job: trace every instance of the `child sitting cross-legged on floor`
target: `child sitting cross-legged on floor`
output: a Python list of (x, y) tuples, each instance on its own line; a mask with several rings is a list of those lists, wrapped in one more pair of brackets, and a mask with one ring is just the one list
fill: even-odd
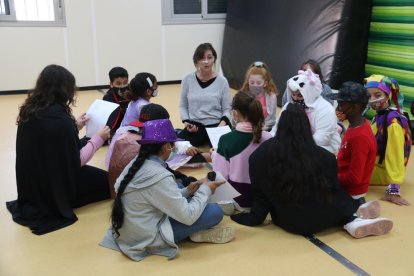
[(226, 215), (232, 215), (236, 207), (241, 212), (243, 207), (251, 208), (252, 195), (252, 191), (250, 183), (248, 159), (257, 147), (263, 142), (272, 137), (270, 133), (262, 130), (264, 123), (264, 117), (261, 104), (252, 93), (240, 91), (234, 97), (232, 101), (232, 117), (236, 124), (235, 130), (220, 137), (217, 150), (212, 151), (213, 169), (221, 173), (228, 182), (242, 195), (235, 198), (235, 201), (218, 202)]
[(270, 212), (273, 223), (290, 232), (303, 235), (309, 235), (331, 227), (343, 225), (345, 230), (353, 237), (360, 238), (370, 235), (382, 235), (387, 233), (393, 228), (393, 223), (390, 219), (378, 218), (380, 211), (379, 201), (372, 201), (360, 206), (358, 202), (354, 200), (340, 187), (337, 177), (337, 162), (334, 154), (315, 144), (307, 115), (302, 107), (296, 104), (288, 104), (279, 121), (276, 136), (264, 142), (251, 156), (249, 162), (249, 169), (253, 192), (253, 201), (250, 213), (241, 213), (231, 216), (232, 220), (244, 225), (253, 226), (262, 224)]
[(120, 251), (135, 261), (139, 261), (149, 255), (161, 255), (173, 259), (178, 253), (178, 247), (177, 243), (189, 237), (193, 242), (227, 243), (234, 238), (234, 228), (227, 226), (218, 225), (223, 217), (223, 212), (216, 203), (207, 203), (208, 199), (224, 181), (207, 181), (206, 178), (193, 182), (187, 188), (179, 189), (174, 180), (173, 174), (165, 168), (165, 162), (169, 157), (177, 140), (174, 128), (168, 119), (146, 121), (143, 127), (140, 151), (138, 157), (125, 168), (115, 185), (117, 192), (112, 211), (111, 220), (111, 225), (100, 245)]

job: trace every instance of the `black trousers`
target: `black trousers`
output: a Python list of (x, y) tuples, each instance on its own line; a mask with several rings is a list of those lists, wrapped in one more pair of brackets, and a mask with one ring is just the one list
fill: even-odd
[(81, 173), (79, 185), (77, 188), (77, 194), (75, 204), (75, 209), (81, 207), (90, 203), (96, 202), (110, 198), (110, 194), (108, 180), (108, 175), (107, 171), (92, 166), (86, 165), (81, 168)]
[(206, 126), (199, 124), (197, 124), (198, 130), (197, 132), (190, 132), (186, 129), (184, 129), (178, 134), (178, 138), (180, 138), (190, 142), (192, 146), (197, 147), (208, 144), (211, 148), (212, 145), (209, 139), (206, 129), (206, 127), (216, 127), (220, 124), (215, 124)]

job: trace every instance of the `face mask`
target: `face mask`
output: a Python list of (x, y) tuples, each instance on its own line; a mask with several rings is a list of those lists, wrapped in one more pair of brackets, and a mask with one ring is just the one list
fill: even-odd
[(301, 105), (305, 110), (307, 107), (303, 98), (303, 100), (296, 100), (292, 99), (293, 103)]
[(114, 87), (112, 88), (116, 91), (114, 92), (123, 93), (128, 89), (128, 86), (124, 86), (126, 87)]
[(256, 96), (260, 95), (263, 91), (264, 90), (264, 86), (263, 85), (261, 86), (257, 86), (249, 85), (249, 89), (252, 94)]
[(157, 90), (153, 90), (152, 93), (152, 97), (156, 97), (158, 94), (158, 90), (156, 89)]
[(339, 121), (343, 122), (343, 121), (347, 120), (347, 116), (344, 112), (338, 111), (336, 111), (336, 115)]
[(352, 108), (352, 106), (348, 106), (345, 110), (341, 111), (336, 111), (336, 115), (339, 121), (343, 122), (343, 121), (347, 120), (347, 116), (346, 113), (348, 113)]
[(385, 97), (382, 97), (375, 100), (367, 102), (369, 106), (375, 109), (381, 109), (384, 104), (386, 101)]

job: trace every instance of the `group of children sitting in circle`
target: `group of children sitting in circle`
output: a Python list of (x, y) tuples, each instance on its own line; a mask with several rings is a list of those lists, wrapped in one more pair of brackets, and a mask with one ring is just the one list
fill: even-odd
[[(234, 227), (220, 224), (224, 214), (230, 215), (232, 220), (240, 224), (251, 226), (262, 224), (269, 213), (274, 224), (292, 233), (309, 235), (330, 227), (342, 225), (351, 236), (358, 238), (389, 233), (393, 226), (392, 220), (380, 217), (380, 205), (378, 200), (364, 202), (370, 184), (387, 185), (383, 199), (401, 205), (411, 205), (401, 195), (400, 186), (404, 181), (406, 165), (410, 154), (411, 142), (408, 119), (402, 113), (402, 95), (395, 80), (381, 75), (373, 75), (365, 79), (365, 85), (349, 81), (344, 83), (336, 94), (325, 84), (318, 62), (310, 60), (302, 64), (297, 74), (288, 80), (280, 115), (276, 118), (277, 97), (278, 93), (267, 65), (262, 62), (254, 62), (249, 66), (242, 88), (231, 98), (229, 85), (225, 77), (215, 73), (216, 52), (210, 43), (203, 43), (196, 48), (193, 59), (196, 70), (182, 79), (179, 110), (183, 126), (181, 130), (174, 129), (165, 108), (149, 101), (159, 93), (156, 77), (149, 73), (138, 73), (128, 84), (128, 72), (119, 66), (110, 71), (110, 89), (103, 99), (120, 104), (108, 121), (108, 125), (83, 145), (76, 136), (87, 120), (84, 115), (75, 120), (70, 112), (76, 87), (73, 75), (62, 67), (52, 64), (43, 70), (34, 89), (20, 109), (18, 123), (16, 173), (19, 199), (6, 203), (15, 221), (30, 227), (35, 234), (43, 234), (66, 226), (77, 220), (72, 209), (111, 196), (114, 200), (111, 215), (111, 224), (100, 245), (122, 252), (136, 262), (152, 254), (162, 255), (172, 259), (178, 252), (177, 243), (188, 238), (195, 242), (227, 243), (235, 237)], [(76, 149), (78, 166), (69, 173), (60, 168), (62, 184), (40, 172), (30, 169), (34, 143), (40, 139), (33, 129), (40, 126), (50, 139), (62, 139), (64, 131), (47, 132), (51, 119), (64, 121), (72, 139), (65, 139)], [(192, 155), (202, 154), (241, 195), (230, 201), (208, 204), (209, 197), (224, 182), (208, 178), (196, 179), (169, 168), (166, 162), (176, 152)], [(109, 176), (104, 181), (100, 170), (99, 178), (84, 170), (86, 161), (111, 136), (106, 160)], [(206, 128), (226, 125), (232, 127), (232, 131), (220, 137), (217, 149), (205, 150), (210, 143)], [(362, 116), (368, 105), (377, 112), (371, 124)], [(75, 166), (58, 158), (54, 167)], [(348, 120), (349, 125), (344, 134), (337, 121)], [(39, 163), (48, 165), (47, 153), (37, 159)], [(339, 103), (335, 111), (333, 105), (334, 99)], [(50, 188), (66, 185), (72, 188)], [(391, 100), (395, 103), (396, 109), (390, 107)], [(46, 189), (58, 189), (53, 194)]]

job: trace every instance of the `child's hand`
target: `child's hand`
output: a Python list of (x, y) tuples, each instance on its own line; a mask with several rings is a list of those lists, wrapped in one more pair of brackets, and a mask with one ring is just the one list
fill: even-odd
[(197, 154), (197, 153), (201, 153), (201, 150), (195, 147), (191, 147), (186, 150), (186, 155), (191, 156), (193, 156)]
[(202, 155), (208, 163), (211, 163), (212, 161), (212, 156), (210, 152), (205, 152), (200, 154), (202, 154)]
[(79, 116), (76, 120), (76, 124), (79, 131), (80, 130), (85, 126), (89, 119), (89, 117), (85, 114), (87, 113), (83, 113), (83, 114)]
[(198, 127), (195, 125), (189, 123), (185, 123), (185, 128), (186, 128), (188, 132), (196, 132), (198, 131)]
[(98, 131), (97, 134), (105, 141), (109, 139), (110, 137), (110, 128), (107, 126), (105, 126), (105, 127)]
[(201, 186), (202, 182), (198, 180), (199, 181), (192, 182), (188, 185), (186, 189), (189, 194), (189, 195), (193, 195), (199, 188)]
[(211, 181), (204, 183), (211, 189), (212, 193), (213, 195), (214, 193), (217, 188), (218, 187), (226, 182), (224, 181)]
[(228, 124), (226, 122), (222, 120), (222, 122), (221, 120), (218, 126), (225, 126)]

